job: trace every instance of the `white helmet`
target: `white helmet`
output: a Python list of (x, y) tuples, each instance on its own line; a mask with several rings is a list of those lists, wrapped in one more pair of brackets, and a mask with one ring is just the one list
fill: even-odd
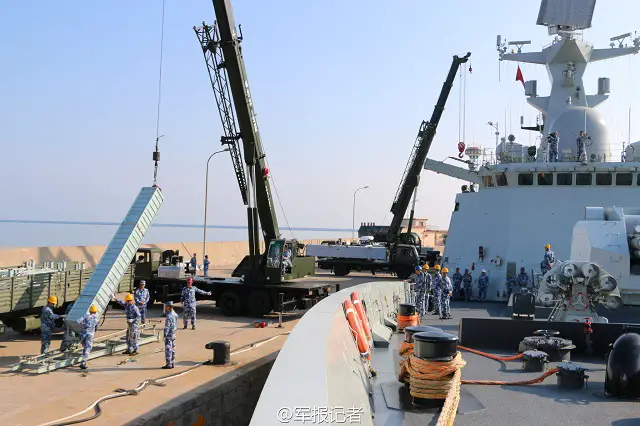
[(481, 269), (481, 273), (486, 273), (487, 272), (484, 268), (482, 271)]

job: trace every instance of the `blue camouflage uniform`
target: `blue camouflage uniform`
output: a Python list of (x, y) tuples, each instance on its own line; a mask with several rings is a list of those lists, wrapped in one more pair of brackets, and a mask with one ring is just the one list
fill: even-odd
[(433, 279), (434, 301), (434, 310), (433, 315), (441, 315), (441, 294), (442, 288), (441, 286), (442, 276), (440, 272), (438, 272), (434, 275)]
[(559, 138), (553, 134), (550, 134), (547, 138), (547, 142), (549, 150), (549, 162), (558, 162), (558, 146)]
[[(65, 351), (69, 350), (74, 342), (75, 338), (75, 332), (70, 328), (65, 321), (64, 328), (64, 334), (62, 342), (61, 341), (60, 351)], [(65, 315), (68, 315), (72, 308), (75, 303), (70, 303), (67, 307), (65, 311)]]
[(426, 310), (425, 303), (425, 296), (426, 288), (425, 283), (425, 274), (421, 271), (417, 272), (413, 280), (414, 285), (414, 289), (416, 293), (416, 309), (420, 318), (424, 315)]
[(174, 366), (175, 356), (175, 341), (178, 316), (172, 309), (166, 315), (164, 331), (165, 351), (165, 357), (166, 365), (172, 367)]
[(204, 276), (208, 276), (208, 274), (210, 262), (207, 257), (206, 259), (205, 257), (203, 264), (203, 266)]
[(455, 299), (457, 293), (461, 290), (462, 286), (462, 281), (463, 277), (461, 273), (457, 272), (456, 272), (452, 275), (451, 279), (453, 284), (453, 294)]
[(587, 159), (587, 155), (585, 147), (586, 147), (586, 143), (589, 138), (589, 137), (585, 135), (586, 136), (580, 136), (576, 139), (577, 147), (577, 151), (578, 161), (586, 161)]
[(449, 277), (448, 276), (444, 277), (441, 277), (440, 283), (441, 293), (440, 307), (441, 311), (440, 318), (444, 319), (446, 318), (450, 318), (450, 295), (453, 291), (453, 286)]
[(479, 298), (480, 302), (485, 300), (489, 282), (489, 277), (486, 275), (481, 275), (478, 279), (479, 294)]
[(97, 314), (87, 313), (77, 322), (82, 325), (82, 329), (80, 333), (80, 341), (82, 345), (83, 349), (82, 356), (82, 366), (86, 366), (86, 363), (93, 344), (95, 332), (97, 331), (99, 320)]
[(516, 280), (510, 273), (507, 278), (507, 300), (508, 300), (513, 292), (513, 290), (516, 284)]
[(137, 305), (140, 312), (141, 322), (143, 324), (145, 324), (145, 320), (147, 315), (147, 305), (150, 299), (150, 295), (149, 291), (145, 288), (141, 289), (140, 288), (135, 290), (134, 295), (134, 300), (136, 305)]
[(127, 320), (128, 326), (126, 335), (127, 349), (124, 353), (136, 353), (138, 348), (139, 332), (139, 328), (138, 321), (140, 317), (140, 312), (138, 308), (135, 303), (127, 304), (127, 303), (116, 298), (116, 302), (120, 305), (125, 307), (125, 315)]
[(195, 294), (211, 295), (211, 292), (208, 292), (201, 290), (194, 286), (190, 287), (187, 286), (182, 289), (181, 296), (181, 300), (183, 303), (183, 323), (185, 330), (188, 325), (188, 320), (191, 319), (191, 323), (193, 328), (195, 329), (196, 321), (196, 299)]
[(41, 354), (44, 354), (48, 352), (50, 346), (52, 333), (55, 327), (55, 321), (61, 317), (54, 313), (51, 307), (48, 304), (42, 308), (40, 319), (41, 323)]
[(467, 270), (463, 276), (462, 280), (464, 288), (465, 297), (465, 301), (469, 301), (472, 297), (472, 280), (473, 280), (471, 275)]
[(553, 251), (549, 250), (545, 252), (543, 260), (540, 265), (542, 274), (546, 274), (548, 272), (552, 269), (552, 265), (555, 261), (555, 257)]
[(522, 288), (527, 287), (525, 288), (529, 288), (529, 277), (527, 273), (525, 272), (521, 272), (518, 274), (517, 281), (518, 285)]
[(429, 302), (431, 294), (433, 283), (433, 279), (432, 275), (428, 273), (424, 273), (425, 279), (425, 295), (424, 306), (425, 312), (427, 312), (429, 308)]

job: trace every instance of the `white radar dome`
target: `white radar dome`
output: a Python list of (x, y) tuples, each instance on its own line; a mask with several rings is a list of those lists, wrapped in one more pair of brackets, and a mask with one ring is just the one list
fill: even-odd
[(580, 131), (585, 131), (587, 135), (591, 138), (587, 148), (587, 153), (590, 158), (595, 154), (596, 161), (612, 160), (610, 149), (611, 146), (610, 137), (603, 115), (597, 110), (579, 106), (569, 106), (566, 111), (557, 117), (548, 127), (545, 124), (545, 133), (548, 134), (558, 131), (559, 143), (558, 150), (560, 156), (564, 155), (564, 150), (570, 149), (573, 156), (577, 156), (577, 145), (576, 141), (579, 135)]

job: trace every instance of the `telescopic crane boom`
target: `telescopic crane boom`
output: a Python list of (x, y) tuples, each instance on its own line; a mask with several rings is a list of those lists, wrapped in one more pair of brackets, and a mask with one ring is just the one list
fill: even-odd
[[(281, 238), (269, 182), (269, 173), (261, 140), (241, 48), (242, 33), (237, 33), (230, 0), (213, 0), (216, 21), (212, 27), (204, 23), (201, 27), (194, 27), (202, 48), (223, 127), (222, 144), (229, 146), (234, 169), (243, 201), (247, 208), (247, 213), (249, 236), (249, 254), (234, 271), (233, 276), (241, 276), (251, 280), (278, 283), (282, 281), (280, 269), (284, 247), (292, 250), (293, 257), (290, 278), (296, 278), (296, 252), (298, 245), (296, 240), (286, 241)], [(261, 254), (258, 226), (261, 227), (267, 253)], [(241, 142), (243, 155), (238, 150)]]
[[(431, 118), (428, 122), (422, 122), (410, 157), (406, 167), (390, 211), (393, 216), (387, 235), (387, 242), (394, 243), (399, 239), (409, 244), (412, 238), (404, 238), (400, 235), (401, 225), (412, 197), (419, 183), (420, 174), (425, 162), (452, 87), (460, 65), (467, 62), (472, 53), (467, 53), (464, 57), (454, 56), (448, 75), (445, 81)], [(410, 223), (408, 235), (410, 233)]]

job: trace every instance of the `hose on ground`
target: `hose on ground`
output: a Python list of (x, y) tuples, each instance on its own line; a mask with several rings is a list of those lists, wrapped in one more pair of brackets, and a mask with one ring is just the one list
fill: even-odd
[[(184, 371), (167, 375), (154, 379), (148, 379), (144, 381), (136, 388), (127, 390), (121, 389), (116, 389), (116, 393), (104, 396), (95, 401), (85, 409), (79, 412), (58, 420), (38, 425), (41, 426), (65, 426), (83, 423), (97, 418), (103, 413), (100, 404), (109, 400), (132, 395), (136, 395), (146, 388), (151, 385), (160, 386), (165, 386), (164, 382), (176, 378), (180, 377), (204, 365), (204, 363), (199, 363), (194, 366)], [(245, 345), (231, 352), (231, 355), (236, 355), (254, 349), (279, 337), (289, 335), (290, 331), (276, 335), (269, 338), (265, 339)], [(88, 412), (93, 409), (94, 411), (93, 415), (84, 419), (70, 420), (76, 417)]]

